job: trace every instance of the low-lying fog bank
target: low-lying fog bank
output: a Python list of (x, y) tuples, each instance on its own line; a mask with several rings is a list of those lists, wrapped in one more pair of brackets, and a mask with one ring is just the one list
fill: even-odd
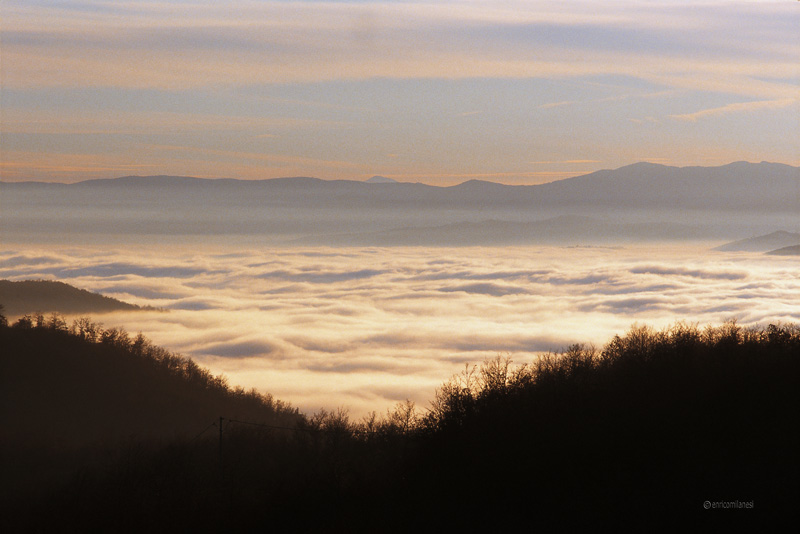
[(0, 279), (54, 279), (130, 302), (163, 310), (117, 312), (93, 317), (107, 327), (120, 325), (132, 333), (141, 332), (157, 344), (190, 357), (238, 385), (257, 388), (309, 412), (324, 408), (347, 407), (354, 416), (391, 406), (408, 397), (424, 406), (442, 381), (470, 364), (504, 353), (520, 364), (532, 360), (538, 352), (562, 349), (576, 342), (603, 344), (638, 321), (659, 328), (679, 320), (717, 324), (735, 317), (742, 325), (800, 321), (800, 281), (795, 258), (752, 253), (711, 251), (712, 244), (661, 246), (589, 247), (421, 248), (273, 248), (144, 246), (115, 250), (102, 247), (56, 247), (8, 246), (0, 255)]

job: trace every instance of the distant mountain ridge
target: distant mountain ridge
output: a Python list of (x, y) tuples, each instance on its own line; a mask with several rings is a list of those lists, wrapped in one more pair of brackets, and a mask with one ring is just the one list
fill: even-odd
[(725, 209), (781, 207), (785, 209), (800, 208), (800, 167), (764, 162), (756, 164), (744, 162), (737, 162), (717, 167), (673, 167), (649, 163), (639, 163), (614, 170), (605, 170), (540, 186), (544, 194), (554, 201), (564, 201), (578, 196), (578, 191), (591, 197), (595, 203), (617, 206), (623, 206), (637, 204), (643, 207), (666, 206), (689, 208), (721, 208)]
[[(638, 208), (738, 209), (742, 208), (775, 209), (800, 209), (800, 168), (783, 164), (737, 162), (718, 167), (673, 167), (650, 163), (638, 163), (613, 170), (603, 170), (575, 177), (537, 185), (509, 185), (472, 179), (454, 186), (435, 186), (418, 183), (399, 182), (376, 175), (365, 182), (351, 180), (325, 180), (309, 177), (295, 177), (258, 180), (244, 180), (229, 178), (198, 178), (183, 176), (128, 176), (110, 179), (95, 179), (69, 184), (54, 184), (15, 182), (0, 183), (0, 187), (8, 190), (56, 187), (70, 189), (121, 187), (142, 191), (146, 188), (180, 188), (196, 194), (226, 190), (233, 194), (237, 191), (249, 194), (297, 191), (303, 198), (284, 197), (281, 201), (304, 203), (314, 191), (325, 192), (325, 198), (315, 199), (325, 207), (364, 205), (405, 204), (465, 207), (484, 206), (546, 207), (560, 205)], [(365, 188), (366, 183), (392, 184), (386, 188)]]
[[(536, 243), (567, 235), (568, 245), (599, 239), (732, 239), (794, 226), (800, 217), (800, 168), (782, 164), (738, 162), (718, 167), (673, 167), (645, 162), (538, 185), (507, 185), (473, 179), (448, 187), (395, 181), (377, 176), (365, 181), (295, 177), (260, 180), (214, 179), (172, 176), (126, 177), (61, 184), (0, 182), (2, 231), (13, 239), (29, 241), (43, 235), (94, 235), (99, 234), (150, 236), (187, 235), (195, 236), (250, 235), (275, 243), (298, 242), (332, 244), (344, 235), (363, 234), (349, 242), (373, 245), (408, 243), (468, 244)], [(585, 216), (601, 221), (598, 227), (569, 234), (553, 226), (549, 232), (539, 228), (544, 221), (564, 216)], [(402, 233), (422, 235), (422, 239), (401, 237)]]
[(386, 177), (378, 175), (375, 175), (365, 181), (365, 183), (382, 184), (392, 184), (399, 183), (398, 181), (391, 178)]
[[(735, 173), (768, 172), (772, 175), (779, 173), (787, 173), (798, 179), (799, 168), (787, 164), (768, 162), (753, 163), (744, 161), (739, 161), (720, 166), (712, 167), (693, 166), (679, 167), (646, 162), (640, 162), (613, 169), (606, 169), (542, 184), (530, 185), (511, 185), (485, 180), (471, 179), (452, 186), (431, 186), (429, 187), (456, 188), (467, 185), (483, 184), (517, 188), (534, 188), (556, 184), (590, 182), (609, 184), (609, 180), (621, 180), (627, 185), (656, 176), (671, 174), (677, 178), (711, 176), (728, 180)], [(154, 185), (166, 183), (198, 184), (216, 182), (239, 183), (296, 182), (363, 183), (383, 183), (410, 184), (377, 174), (362, 182), (355, 180), (329, 180), (305, 176), (258, 179), (242, 179), (226, 177), (214, 178), (204, 178), (180, 175), (128, 175), (123, 177), (91, 179), (63, 185), (97, 185), (105, 183), (115, 183), (121, 185)], [(14, 181), (16, 182), (0, 182), (7, 184), (59, 184), (59, 182), (41, 182)]]

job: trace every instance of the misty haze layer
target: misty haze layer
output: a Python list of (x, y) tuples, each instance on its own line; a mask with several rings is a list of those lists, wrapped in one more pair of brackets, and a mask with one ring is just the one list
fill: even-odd
[(386, 408), (406, 397), (425, 405), (438, 385), (465, 365), (504, 353), (520, 364), (532, 360), (539, 352), (562, 349), (578, 341), (601, 345), (636, 322), (661, 327), (679, 320), (716, 324), (735, 317), (742, 324), (800, 321), (800, 288), (796, 258), (749, 252), (712, 251), (709, 245), (582, 247), (472, 247), (450, 248), (402, 247), (386, 248), (182, 247), (177, 239), (169, 246), (134, 246), (116, 250), (98, 246), (10, 246), (0, 253), (0, 279), (55, 279), (137, 304), (159, 307), (164, 311), (117, 312), (94, 317), (107, 327), (121, 326), (228, 376), (233, 384), (255, 387), (308, 411), (343, 406), (358, 414)]

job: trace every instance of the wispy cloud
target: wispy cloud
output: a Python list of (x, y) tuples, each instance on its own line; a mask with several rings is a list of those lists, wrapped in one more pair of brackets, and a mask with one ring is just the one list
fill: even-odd
[[(796, 164), (797, 152), (783, 132), (796, 124), (766, 125), (770, 118), (771, 105), (796, 98), (800, 44), (796, 37), (800, 14), (794, 2), (684, 2), (619, 0), (607, 2), (510, 0), (502, 3), (473, 0), (402, 2), (250, 1), (53, 2), (4, 1), (0, 6), (2, 18), (3, 150), (0, 167), (4, 178), (70, 181), (135, 173), (170, 174), (256, 178), (296, 175), (362, 179), (378, 174), (404, 181), (418, 179), (450, 184), (473, 176), (535, 184), (576, 175), (567, 162), (545, 174), (530, 171), (527, 161), (601, 160), (610, 168), (640, 161), (647, 152), (674, 164), (697, 164), (713, 152), (715, 164), (751, 156)], [(676, 127), (650, 128), (644, 137), (640, 129), (656, 120), (696, 121), (715, 115), (745, 113), (742, 103), (763, 129), (740, 128), (734, 140), (697, 143)]]
[(800, 100), (789, 98), (784, 99), (735, 103), (724, 106), (701, 110), (693, 113), (671, 115), (672, 118), (681, 121), (696, 122), (699, 120), (713, 117), (724, 116), (732, 114), (749, 113), (766, 110), (777, 110), (800, 105)]
[[(350, 3), (308, 2), (246, 2), (233, 9), (209, 2), (126, 4), (109, 3), (38, 5), (9, 1), (4, 4), (4, 84), (11, 87), (52, 86), (115, 86), (173, 88), (239, 84), (301, 82), (379, 77), (542, 77), (611, 74), (649, 75), (671, 71), (701, 78), (704, 73), (726, 71), (746, 77), (796, 61), (797, 45), (786, 50), (788, 27), (774, 19), (797, 17), (793, 6), (770, 2), (754, 6), (710, 3), (691, 11), (681, 5), (656, 2), (569, 3), (516, 1), (499, 6), (487, 2), (461, 1), (447, 4), (380, 2)], [(744, 49), (728, 38), (732, 30), (746, 33), (750, 45)], [(703, 27), (703, 31), (686, 33), (692, 27)], [(747, 29), (742, 30), (741, 19), (747, 19)]]
[[(261, 132), (265, 129), (296, 130), (343, 129), (350, 125), (340, 121), (328, 121), (316, 119), (288, 117), (266, 117), (225, 114), (175, 112), (161, 111), (126, 111), (102, 109), (83, 109), (61, 114), (56, 118), (47, 110), (11, 109), (5, 110), (2, 124), (4, 133), (96, 135), (105, 134), (141, 135), (158, 133), (162, 134), (174, 134), (180, 132), (202, 131), (207, 132), (225, 132), (241, 130)], [(275, 137), (275, 134), (262, 134), (258, 137)]]
[[(628, 118), (629, 121), (635, 124), (658, 124), (661, 122), (657, 118), (653, 117), (646, 117), (642, 118)], [(646, 161), (652, 161), (651, 159)]]
[(567, 106), (572, 106), (581, 102), (575, 101), (560, 101), (558, 102), (554, 102), (540, 105), (538, 109), (550, 109), (562, 107)]

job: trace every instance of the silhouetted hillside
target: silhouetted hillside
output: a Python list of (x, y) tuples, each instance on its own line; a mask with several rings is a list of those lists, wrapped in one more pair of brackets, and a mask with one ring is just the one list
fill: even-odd
[(78, 319), (70, 329), (59, 315), (52, 315), (37, 326), (32, 318), (25, 316), (10, 327), (0, 326), (0, 453), (4, 483), (0, 497), (4, 505), (12, 497), (42, 488), (51, 490), (80, 470), (102, 465), (126, 448), (149, 446), (193, 438), (221, 416), (290, 427), (303, 420), (296, 410), (270, 397), (228, 386), (224, 378), (216, 377), (190, 360), (153, 345), (140, 335), (132, 338), (123, 330), (114, 328), (104, 330), (87, 319)]
[(0, 280), (0, 304), (4, 305), (5, 313), (9, 316), (15, 316), (32, 313), (45, 313), (56, 312), (66, 314), (89, 314), (142, 309), (135, 305), (75, 287), (59, 281), (34, 280), (18, 281)]
[(800, 245), (790, 246), (784, 247), (774, 250), (766, 253), (770, 255), (789, 256), (795, 256), (800, 255)]
[[(28, 510), (27, 525), (45, 531), (217, 532), (221, 531), (342, 532), (479, 531), (594, 529), (604, 525), (650, 531), (671, 522), (718, 525), (723, 513), (740, 524), (795, 515), (798, 492), (800, 433), (795, 414), (800, 401), (800, 328), (789, 325), (747, 329), (730, 322), (716, 329), (679, 324), (660, 332), (641, 326), (613, 339), (601, 350), (580, 345), (517, 368), (501, 357), (464, 370), (441, 387), (426, 413), (419, 413), (411, 402), (401, 403), (383, 418), (374, 415), (354, 423), (343, 410), (304, 417), (268, 399), (234, 392), (194, 368), (185, 360), (149, 347), (155, 357), (137, 355), (137, 340), (91, 342), (52, 326), (2, 328), (4, 446), (16, 454), (2, 454), (17, 481), (26, 479), (17, 466), (18, 458), (37, 458), (55, 466), (72, 464), (54, 451), (62, 433), (84, 441), (83, 428), (94, 428), (95, 439), (124, 422), (143, 431), (132, 436), (128, 447), (73, 474), (66, 485), (50, 485), (45, 493), (13, 501), (4, 520), (21, 519), (20, 510)], [(216, 411), (197, 418), (199, 434), (159, 445), (140, 442), (149, 425), (190, 420), (199, 405)], [(226, 420), (223, 430), (203, 433), (203, 424), (222, 412), (242, 414)], [(251, 424), (277, 418), (282, 422), (274, 426)]]
[[(793, 407), (800, 403), (800, 328), (794, 326), (748, 329), (729, 323), (719, 328), (698, 329), (682, 323), (661, 332), (638, 326), (622, 337), (616, 336), (602, 351), (582, 345), (571, 346), (564, 354), (546, 356), (531, 366), (513, 369), (501, 358), (467, 370), (440, 389), (425, 423), (434, 430), (418, 469), (424, 485), (443, 497), (434, 506), (456, 515), (466, 501), (475, 500), (488, 510), (515, 512), (528, 507), (531, 517), (576, 523), (590, 528), (602, 523), (623, 524), (630, 520), (649, 531), (668, 518), (714, 520), (719, 517), (697, 516), (706, 501), (739, 501), (773, 517), (792, 515), (798, 492), (800, 433)], [(753, 520), (752, 516), (737, 516), (740, 521)]]
[(800, 245), (800, 234), (784, 231), (776, 231), (769, 234), (755, 237), (748, 238), (724, 244), (715, 248), (715, 250), (726, 251), (736, 251), (765, 252), (780, 248)]

